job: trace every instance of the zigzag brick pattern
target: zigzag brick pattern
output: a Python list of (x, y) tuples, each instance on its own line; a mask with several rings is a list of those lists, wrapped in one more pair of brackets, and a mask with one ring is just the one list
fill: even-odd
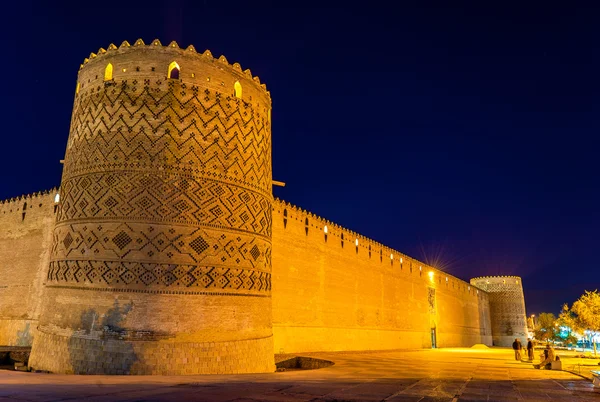
[[(202, 285), (192, 273), (181, 278), (172, 273), (191, 270), (162, 269), (161, 264), (191, 264), (195, 267), (212, 267), (219, 270), (252, 268), (245, 276), (252, 279), (256, 274), (261, 276), (258, 287), (254, 281), (241, 280), (241, 286), (222, 286), (226, 289), (270, 292), (270, 274), (265, 267), (270, 266), (271, 211), (269, 189), (271, 177), (270, 142), (264, 119), (247, 103), (240, 99), (172, 80), (134, 80), (104, 87), (92, 88), (78, 97), (75, 106), (61, 190), (62, 200), (54, 236), (53, 259), (48, 276), (49, 282), (85, 283), (101, 286), (109, 284), (137, 289), (143, 286), (189, 287)], [(118, 266), (126, 262), (144, 262), (146, 269), (129, 270)], [(79, 266), (88, 261), (85, 275)], [(217, 282), (210, 280), (205, 286), (213, 286)]]
[(215, 60), (209, 52), (197, 54), (192, 46), (183, 51), (174, 42), (165, 48), (157, 40), (146, 46), (140, 39), (132, 46), (125, 42), (118, 49), (114, 44), (85, 60), (79, 72), (50, 253), (44, 298), (30, 359), (31, 367), (63, 373), (128, 374), (248, 373), (274, 371), (271, 286), (272, 204), (270, 96), (258, 79), (223, 57)]

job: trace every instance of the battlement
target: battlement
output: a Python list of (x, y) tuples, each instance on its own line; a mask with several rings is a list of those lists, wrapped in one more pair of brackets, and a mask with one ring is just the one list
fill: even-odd
[(522, 288), (521, 277), (517, 276), (484, 276), (482, 277), (471, 278), (470, 282), (471, 284), (487, 291), (499, 291), (499, 289), (512, 288)]
[(5, 210), (12, 207), (14, 205), (17, 210), (22, 207), (21, 203), (26, 202), (33, 202), (37, 200), (44, 199), (48, 198), (49, 196), (54, 198), (58, 194), (58, 190), (55, 186), (54, 188), (47, 190), (36, 192), (29, 194), (25, 194), (15, 197), (9, 198), (11, 199), (0, 200), (0, 210)]
[[(401, 259), (411, 258), (404, 254), (386, 246), (378, 242), (363, 235), (304, 209), (279, 198), (275, 198), (273, 205), (275, 211), (277, 207), (282, 208), (283, 218), (299, 220), (298, 217), (303, 217), (305, 226), (307, 218), (312, 221), (311, 225), (323, 231), (329, 236), (342, 238), (343, 233), (349, 235), (343, 239), (355, 245), (358, 239), (358, 247), (366, 247), (369, 245), (378, 247), (389, 251), (386, 255), (391, 259)], [(425, 262), (420, 265), (426, 266)], [(414, 259), (411, 259), (416, 262), (420, 262)]]
[(508, 276), (501, 275), (499, 276), (485, 276), (472, 278), (471, 280), (488, 280), (493, 279), (491, 280), (499, 279), (503, 279), (510, 278), (514, 279), (519, 280), (522, 278), (518, 276), (514, 276), (506, 275)]
[(445, 289), (468, 292), (475, 296), (484, 296), (486, 292), (476, 286), (472, 286), (468, 282), (429, 265), (423, 262), (356, 232), (281, 199), (275, 198), (273, 205), (274, 219), (283, 219), (285, 229), (291, 229), (292, 222), (296, 222), (299, 226), (304, 228), (307, 237), (316, 229), (323, 234), (323, 242), (331, 243), (327, 238), (335, 238), (352, 249), (355, 249), (357, 258), (362, 258), (361, 255), (375, 258), (379, 257), (381, 263), (388, 261), (388, 266), (398, 267), (403, 271), (415, 274), (437, 287), (444, 285)]
[[(214, 78), (218, 80), (217, 85), (233, 87), (234, 83), (227, 82), (220, 77), (212, 77), (208, 74), (202, 74), (198, 65), (194, 63), (188, 63), (187, 60), (192, 60), (212, 66), (217, 70), (221, 70), (239, 79), (243, 79), (250, 83), (270, 99), (270, 93), (267, 89), (265, 84), (260, 82), (260, 77), (252, 75), (250, 69), (243, 70), (240, 64), (236, 62), (231, 64), (223, 54), (216, 59), (209, 50), (206, 50), (202, 53), (198, 53), (192, 44), (183, 50), (174, 40), (167, 46), (163, 46), (157, 38), (147, 46), (142, 39), (138, 39), (132, 46), (128, 41), (123, 41), (119, 47), (111, 43), (106, 49), (100, 48), (96, 53), (92, 52), (83, 62), (80, 66), (80, 79), (83, 72), (90, 66), (101, 60), (112, 62), (113, 56), (121, 56), (136, 53), (140, 55), (139, 59), (150, 60), (158, 58), (171, 60), (168, 65), (147, 68), (143, 71), (138, 67), (111, 65), (110, 76), (100, 75), (95, 72), (93, 76), (102, 78), (108, 82), (114, 72), (116, 78), (125, 74), (132, 77), (154, 74), (147, 74), (156, 72), (166, 76), (170, 73), (173, 67), (178, 68), (178, 76), (181, 81), (204, 83), (209, 82)], [(77, 91), (90, 79), (88, 75), (87, 80), (78, 80)]]

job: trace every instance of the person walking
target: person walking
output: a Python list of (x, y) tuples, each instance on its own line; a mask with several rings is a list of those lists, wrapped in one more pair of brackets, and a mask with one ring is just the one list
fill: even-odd
[(533, 341), (530, 337), (528, 340), (527, 346), (528, 358), (531, 363), (534, 359), (534, 350)]
[(515, 353), (515, 360), (520, 361), (521, 361), (521, 355), (522, 345), (518, 338), (516, 338), (512, 345), (512, 347)]

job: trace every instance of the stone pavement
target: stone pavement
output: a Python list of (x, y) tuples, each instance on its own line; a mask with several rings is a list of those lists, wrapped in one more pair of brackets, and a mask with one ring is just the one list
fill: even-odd
[(511, 349), (449, 349), (406, 351), (323, 353), (301, 354), (334, 361), (336, 365), (318, 370), (290, 371), (267, 374), (191, 376), (76, 376), (0, 371), (0, 401), (49, 401), (84, 400), (88, 402), (101, 401), (355, 401), (566, 401), (600, 401), (600, 390), (594, 389), (589, 381), (568, 372), (536, 370), (529, 364), (514, 361)]
[(587, 358), (578, 357), (583, 353), (575, 351), (556, 350), (556, 353), (561, 357), (563, 370), (569, 371), (589, 379), (591, 382), (592, 378), (591, 370), (600, 371), (599, 358), (593, 358), (589, 352)]

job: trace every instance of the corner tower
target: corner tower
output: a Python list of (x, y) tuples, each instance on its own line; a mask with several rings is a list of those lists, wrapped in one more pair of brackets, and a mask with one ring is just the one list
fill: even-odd
[(207, 51), (199, 55), (192, 46), (181, 50), (174, 41), (164, 48), (157, 39), (148, 46), (140, 39), (134, 45), (124, 42), (118, 49), (114, 44), (91, 55), (80, 68), (60, 192), (60, 201), (39, 328), (30, 359), (32, 368), (66, 373), (145, 374), (241, 373), (274, 371), (271, 307), (271, 207), (272, 202), (270, 96), (265, 86), (237, 63), (229, 64), (223, 55), (217, 60)]
[(471, 285), (487, 292), (489, 296), (489, 301), (492, 332), (492, 338), (494, 346), (511, 346), (516, 337), (523, 342), (527, 339), (527, 333), (526, 314), (524, 296), (521, 278), (516, 276), (494, 276), (492, 277), (484, 277), (474, 278), (470, 280)]

